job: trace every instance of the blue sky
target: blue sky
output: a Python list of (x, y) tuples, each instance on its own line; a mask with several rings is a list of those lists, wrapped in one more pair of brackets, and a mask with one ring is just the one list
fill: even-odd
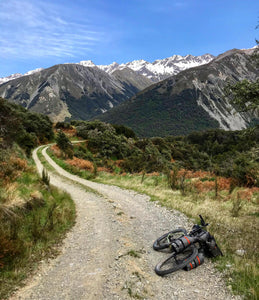
[(255, 46), (255, 38), (259, 38), (259, 29), (255, 29), (259, 19), (259, 2), (254, 0), (116, 0), (0, 0), (0, 78), (15, 73), (24, 73), (35, 68), (42, 67), (46, 68), (56, 64), (68, 62), (78, 62), (82, 60), (91, 60), (96, 64), (109, 64), (115, 61), (119, 63), (125, 63), (133, 60), (144, 59), (150, 62), (177, 54), (184, 55), (190, 54), (199, 55), (210, 53), (216, 55), (233, 48), (249, 48)]

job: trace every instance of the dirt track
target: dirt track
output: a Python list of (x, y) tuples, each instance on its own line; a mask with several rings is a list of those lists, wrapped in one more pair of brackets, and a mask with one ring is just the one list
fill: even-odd
[[(56, 165), (43, 150), (44, 155), (48, 161), (62, 177), (50, 172), (50, 180), (52, 184), (69, 192), (76, 203), (77, 213), (77, 223), (68, 234), (64, 242), (61, 254), (49, 263), (43, 262), (38, 272), (30, 281), (27, 286), (16, 293), (11, 299), (133, 299), (233, 299), (220, 276), (209, 260), (199, 268), (187, 272), (182, 270), (163, 278), (156, 275), (153, 269), (157, 262), (165, 258), (169, 254), (157, 253), (152, 248), (152, 242), (163, 233), (178, 227), (187, 227), (189, 230), (191, 225), (186, 217), (176, 211), (171, 212), (150, 201), (148, 196), (138, 194), (132, 191), (124, 190), (117, 187), (94, 183), (77, 177), (68, 173)], [(35, 150), (33, 156), (39, 172), (43, 169)], [(97, 193), (88, 193), (84, 186), (93, 188)]]

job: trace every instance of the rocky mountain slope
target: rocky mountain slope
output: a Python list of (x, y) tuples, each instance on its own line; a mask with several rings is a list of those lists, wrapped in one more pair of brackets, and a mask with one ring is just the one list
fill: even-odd
[(48, 115), (53, 121), (62, 121), (66, 118), (84, 119), (88, 119), (106, 111), (132, 96), (152, 83), (149, 79), (129, 69), (120, 70), (116, 71), (114, 75), (110, 75), (98, 68), (91, 68), (76, 64), (64, 64), (55, 66), (34, 73), (30, 75), (20, 77), (5, 83), (0, 86), (0, 96), (23, 106), (34, 111)]
[(258, 49), (238, 50), (234, 49), (220, 55), (208, 64), (186, 70), (181, 72), (177, 75), (149, 87), (121, 105), (98, 117), (100, 120), (119, 124), (123, 124), (130, 127), (140, 136), (159, 136), (185, 134), (195, 130), (202, 130), (210, 128), (222, 128), (228, 130), (236, 130), (245, 128), (250, 124), (258, 121), (258, 115), (251, 115), (247, 113), (237, 113), (226, 98), (224, 88), (228, 82), (234, 83), (242, 79), (255, 80), (259, 75), (259, 71), (250, 55)]

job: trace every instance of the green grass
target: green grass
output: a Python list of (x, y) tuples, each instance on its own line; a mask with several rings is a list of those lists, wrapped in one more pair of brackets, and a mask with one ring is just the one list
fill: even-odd
[(52, 166), (48, 164), (48, 163), (45, 159), (42, 153), (42, 152), (45, 147), (42, 147), (38, 149), (37, 154), (38, 157), (40, 161), (46, 170), (51, 171), (53, 171), (54, 173), (55, 170)]
[(57, 245), (61, 242), (68, 230), (74, 225), (76, 213), (74, 203), (69, 195), (51, 186), (44, 185), (31, 164), (28, 169), (24, 172), (13, 182), (8, 185), (12, 187), (12, 192), (6, 190), (6, 195), (13, 200), (14, 205), (7, 208), (3, 206), (4, 200), (0, 204), (0, 299), (7, 299), (16, 288), (23, 285), (24, 279), (34, 271), (41, 260), (54, 257), (58, 254), (58, 249)]

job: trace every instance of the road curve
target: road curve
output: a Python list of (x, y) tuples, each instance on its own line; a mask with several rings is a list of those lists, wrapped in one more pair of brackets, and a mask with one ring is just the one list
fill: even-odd
[[(46, 153), (46, 147), (42, 153), (50, 165), (56, 169), (55, 173), (49, 172), (50, 178), (50, 183), (70, 193), (76, 205), (77, 213), (76, 224), (64, 240), (60, 256), (48, 263), (43, 263), (38, 272), (25, 287), (19, 290), (11, 299), (98, 299), (130, 299), (134, 298), (143, 299), (233, 299), (225, 285), (219, 273), (214, 269), (212, 263), (208, 261), (200, 267), (189, 272), (180, 271), (163, 278), (156, 275), (153, 269), (157, 262), (165, 258), (166, 254), (154, 252), (152, 248), (153, 241), (163, 233), (178, 227), (186, 227), (190, 228), (190, 224), (185, 216), (176, 211), (171, 212), (153, 202), (148, 201), (150, 197), (116, 187), (88, 181), (71, 174), (59, 167)], [(38, 158), (37, 149), (32, 153), (38, 170), (41, 174), (43, 168)], [(99, 193), (89, 193), (85, 187), (89, 187)]]

